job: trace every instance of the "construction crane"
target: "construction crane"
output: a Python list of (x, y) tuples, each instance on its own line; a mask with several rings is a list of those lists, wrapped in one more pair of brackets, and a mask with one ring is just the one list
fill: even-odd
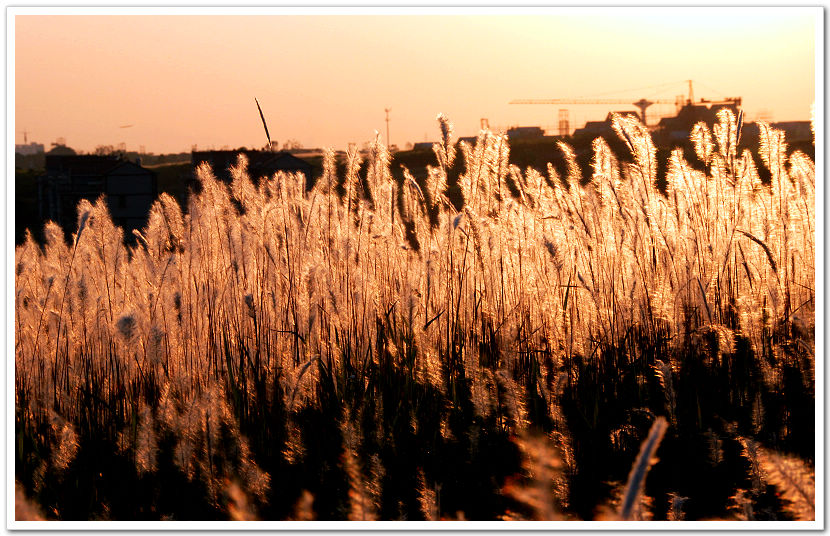
[(654, 104), (671, 104), (680, 105), (680, 100), (658, 99), (653, 100), (641, 99), (633, 103), (629, 100), (621, 99), (518, 99), (509, 102), (509, 104), (581, 104), (585, 105), (608, 104), (630, 104), (636, 107), (640, 110), (640, 118), (645, 125), (646, 123), (646, 112), (647, 108)]
[[(640, 118), (645, 125), (646, 123), (646, 110), (654, 104), (675, 104), (679, 110), (684, 105), (690, 105), (694, 104), (694, 94), (691, 80), (687, 80), (689, 91), (689, 98), (684, 101), (682, 97), (678, 97), (674, 100), (668, 99), (658, 99), (650, 100), (642, 98), (635, 102), (631, 102), (625, 99), (520, 99), (511, 101), (509, 104), (580, 104), (586, 105), (609, 104), (629, 104), (637, 107), (640, 111)], [(734, 104), (739, 106), (741, 102), (741, 98), (726, 98), (722, 101), (712, 101), (701, 99), (699, 104)]]

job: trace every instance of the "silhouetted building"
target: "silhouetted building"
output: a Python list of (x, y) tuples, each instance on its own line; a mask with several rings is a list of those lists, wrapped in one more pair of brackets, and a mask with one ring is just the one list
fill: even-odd
[(33, 155), (46, 152), (43, 144), (32, 142), (33, 143), (19, 144), (15, 144), (15, 153), (19, 154), (24, 156)]
[(574, 139), (588, 136), (592, 139), (599, 137), (607, 138), (609, 135), (613, 135), (613, 130), (609, 121), (587, 121), (583, 127), (576, 129), (573, 134)]
[(697, 123), (702, 122), (710, 126), (718, 122), (717, 115), (718, 111), (724, 108), (730, 109), (737, 119), (740, 111), (741, 100), (710, 102), (703, 99), (694, 104), (687, 104), (681, 107), (676, 116), (662, 118), (656, 127), (654, 138), (659, 142), (667, 143), (684, 141), (688, 139), (692, 130)]
[[(814, 142), (811, 124), (809, 121), (789, 121), (785, 122), (774, 122), (768, 124), (774, 129), (784, 131), (786, 142), (791, 153), (794, 150), (800, 150), (806, 152), (809, 156), (814, 157)], [(759, 123), (755, 122), (751, 122), (742, 124), (740, 146), (747, 147), (754, 151), (758, 150), (760, 141), (760, 130)]]
[(623, 111), (609, 112), (603, 121), (587, 121), (584, 126), (575, 130), (572, 136), (575, 139), (589, 138), (589, 141), (592, 141), (599, 136), (607, 141), (615, 139), (617, 135), (612, 126), (612, 119), (614, 114), (622, 116), (633, 115), (637, 116), (635, 112), (628, 110)]
[(544, 137), (544, 131), (541, 127), (535, 126), (527, 126), (523, 127), (512, 127), (507, 130), (507, 135), (509, 140), (512, 141), (519, 139), (525, 140), (526, 139), (539, 139)]
[(256, 185), (261, 177), (270, 177), (279, 171), (288, 172), (301, 172), (305, 175), (307, 185), (312, 177), (312, 165), (306, 161), (294, 156), (287, 152), (277, 152), (253, 150), (221, 150), (219, 151), (193, 151), (191, 161), (194, 173), (200, 164), (205, 163), (210, 165), (215, 176), (224, 182), (228, 182), (232, 180), (230, 168), (237, 165), (239, 154), (244, 154), (248, 160), (248, 174)]
[(114, 224), (124, 228), (126, 238), (130, 239), (133, 229), (140, 229), (146, 225), (150, 209), (157, 195), (156, 173), (117, 156), (75, 155), (61, 155), (47, 154), (45, 164), (45, 175), (38, 178), (38, 194), (39, 216), (42, 221), (52, 220), (59, 224), (68, 234), (76, 231), (77, 219), (77, 205), (82, 198), (94, 203), (103, 193)]
[(808, 141), (813, 139), (813, 133), (810, 121), (787, 121), (783, 122), (777, 122), (770, 124), (773, 128), (784, 131), (787, 139), (789, 142), (802, 141)]
[(45, 154), (43, 151), (33, 153), (27, 150), (25, 153), (21, 153), (16, 145), (15, 160), (15, 168), (25, 170), (44, 170)]

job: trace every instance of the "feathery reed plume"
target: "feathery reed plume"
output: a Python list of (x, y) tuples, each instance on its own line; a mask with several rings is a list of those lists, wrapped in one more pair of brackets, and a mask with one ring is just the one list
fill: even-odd
[(707, 125), (702, 122), (698, 122), (693, 128), (691, 135), (691, 139), (693, 143), (696, 154), (701, 161), (708, 166), (711, 161), (714, 147), (712, 139), (711, 133)]
[(441, 140), (440, 145), (433, 147), (439, 159), (439, 163), (445, 171), (452, 166), (455, 158), (455, 148), (452, 142), (453, 125), (444, 114), (439, 113), (437, 117), (441, 133)]
[(520, 436), (514, 440), (523, 455), (523, 468), (527, 476), (524, 483), (516, 480), (508, 482), (505, 488), (505, 494), (529, 510), (531, 519), (541, 521), (551, 521), (563, 519), (557, 508), (567, 496), (567, 485), (562, 476), (563, 467), (559, 455), (551, 445), (548, 439), (542, 436)]
[(815, 490), (814, 471), (803, 461), (793, 456), (788, 456), (776, 453), (763, 447), (751, 440), (745, 439), (744, 447), (750, 449), (756, 459), (763, 479), (775, 487), (787, 503), (786, 510), (799, 520), (808, 521), (815, 520)]
[(65, 471), (75, 458), (79, 447), (77, 434), (72, 424), (56, 413), (52, 411), (52, 431), (55, 435), (57, 439), (57, 444), (52, 455), (52, 463), (58, 471)]

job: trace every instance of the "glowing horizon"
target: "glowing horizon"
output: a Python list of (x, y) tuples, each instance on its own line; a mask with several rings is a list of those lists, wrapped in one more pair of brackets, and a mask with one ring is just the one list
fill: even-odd
[[(631, 106), (509, 106), (511, 100), (525, 98), (672, 98), (687, 93), (685, 79), (695, 80), (695, 98), (741, 97), (748, 121), (770, 113), (772, 121), (809, 120), (816, 93), (816, 9), (742, 10), (694, 9), (694, 16), (664, 8), (647, 10), (597, 10), (596, 14), (506, 15), (280, 15), (258, 16), (197, 15), (16, 15), (14, 22), (15, 141), (22, 144), (24, 129), (29, 139), (47, 145), (62, 136), (70, 147), (89, 153), (97, 146), (125, 143), (128, 149), (159, 153), (190, 151), (191, 147), (261, 147), (266, 141), (254, 100), (259, 99), (273, 138), (281, 144), (292, 138), (308, 148), (340, 148), (372, 139), (376, 130), (386, 139), (385, 108), (390, 108), (390, 142), (399, 146), (437, 138), (436, 114), (443, 111), (454, 122), (456, 135), (475, 135), (482, 117), (495, 127), (556, 124), (558, 108), (569, 108), (572, 127), (603, 118), (609, 109), (635, 109)], [(675, 109), (653, 106), (649, 113), (671, 115)]]

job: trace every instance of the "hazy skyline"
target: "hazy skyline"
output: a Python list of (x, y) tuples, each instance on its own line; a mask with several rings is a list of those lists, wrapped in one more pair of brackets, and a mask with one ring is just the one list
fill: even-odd
[[(266, 141), (253, 97), (261, 103), (272, 138), (281, 144), (291, 138), (305, 146), (345, 149), (348, 143), (372, 140), (376, 129), (386, 138), (385, 108), (390, 108), (391, 143), (399, 145), (438, 138), (435, 116), (441, 112), (451, 117), (458, 135), (475, 135), (482, 117), (493, 127), (555, 125), (559, 108), (569, 109), (572, 127), (603, 118), (610, 109), (635, 109), (631, 106), (508, 105), (518, 98), (672, 98), (687, 92), (684, 80), (693, 79), (696, 98), (741, 97), (748, 121), (768, 112), (773, 120), (808, 120), (816, 92), (815, 30), (820, 9), (719, 8), (604, 8), (591, 11), (548, 10), (543, 14), (455, 15), (247, 15), (16, 15), (14, 25), (15, 143), (22, 143), (24, 129), (31, 140), (48, 145), (61, 136), (76, 150), (91, 151), (97, 146), (125, 143), (128, 149), (159, 153), (189, 151), (191, 147), (261, 147)], [(673, 114), (673, 107), (651, 107), (649, 114)]]

